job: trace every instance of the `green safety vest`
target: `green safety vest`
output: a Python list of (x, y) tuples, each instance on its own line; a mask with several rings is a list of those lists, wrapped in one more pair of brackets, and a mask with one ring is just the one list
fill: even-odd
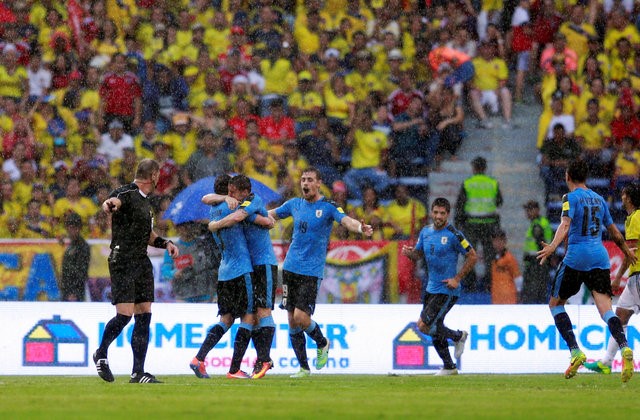
[(496, 202), (498, 191), (498, 183), (495, 179), (483, 174), (476, 174), (464, 181), (464, 187), (467, 199), (464, 206), (465, 215), (469, 218), (493, 216), (496, 215), (497, 207)]
[(533, 230), (536, 225), (538, 225), (543, 229), (544, 239), (545, 243), (550, 243), (553, 238), (553, 231), (550, 224), (548, 219), (540, 215), (537, 219), (532, 220), (528, 228), (523, 246), (523, 253), (525, 256), (530, 255), (535, 255), (540, 249), (536, 240), (533, 235)]

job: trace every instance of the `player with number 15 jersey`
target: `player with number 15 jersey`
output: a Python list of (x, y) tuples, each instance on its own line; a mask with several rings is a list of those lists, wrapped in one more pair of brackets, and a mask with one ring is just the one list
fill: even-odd
[(569, 217), (571, 221), (568, 237), (568, 248), (563, 262), (567, 266), (579, 271), (588, 271), (594, 269), (610, 269), (610, 262), (608, 254), (602, 242), (602, 228), (607, 227), (613, 223), (607, 204), (601, 196), (589, 189), (578, 188), (563, 196), (562, 217)]

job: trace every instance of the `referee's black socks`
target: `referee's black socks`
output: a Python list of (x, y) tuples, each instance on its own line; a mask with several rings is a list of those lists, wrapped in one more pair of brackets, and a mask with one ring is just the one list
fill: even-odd
[(100, 346), (97, 350), (96, 353), (97, 358), (102, 359), (107, 357), (108, 348), (113, 341), (117, 338), (127, 324), (128, 324), (132, 317), (117, 313), (106, 325), (103, 334)]
[(135, 322), (131, 342), (131, 346), (133, 353), (133, 364), (132, 373), (143, 373), (146, 356), (148, 347), (151, 316), (151, 313), (135, 314)]

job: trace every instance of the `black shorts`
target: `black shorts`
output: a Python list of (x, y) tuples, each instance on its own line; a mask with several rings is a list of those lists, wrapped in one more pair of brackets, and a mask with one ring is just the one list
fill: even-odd
[(258, 266), (254, 266), (251, 274), (252, 278), (255, 308), (265, 308), (274, 309), (274, 297), (276, 292), (277, 282), (277, 275), (278, 267), (275, 265), (262, 265)]
[(445, 294), (433, 294), (426, 292), (423, 301), (423, 307), (419, 318), (426, 324), (427, 331), (431, 334), (435, 333), (435, 328), (432, 332), (433, 327), (437, 328), (437, 326), (444, 323), (444, 319), (446, 315), (458, 300), (458, 297)]
[(290, 312), (297, 308), (310, 315), (314, 313), (318, 290), (322, 279), (317, 277), (302, 275), (283, 270), (283, 296), (280, 308), (285, 309)]
[(249, 313), (254, 313), (253, 291), (250, 272), (244, 275), (227, 281), (218, 281), (217, 291), (218, 295), (218, 315), (231, 314), (233, 318), (237, 318)]
[(111, 280), (112, 304), (154, 302), (154, 280), (152, 263), (146, 255), (135, 256), (127, 255), (123, 251), (113, 250), (108, 258), (108, 263)]
[(587, 271), (579, 271), (571, 268), (561, 263), (556, 273), (553, 284), (552, 293), (553, 297), (565, 300), (578, 293), (583, 283), (589, 290), (612, 296), (612, 292), (610, 276), (610, 269), (594, 269)]

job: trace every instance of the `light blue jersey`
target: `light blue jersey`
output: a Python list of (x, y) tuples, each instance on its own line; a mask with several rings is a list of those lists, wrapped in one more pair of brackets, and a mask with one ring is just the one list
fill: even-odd
[(579, 188), (563, 196), (562, 217), (569, 217), (571, 222), (568, 234), (568, 249), (563, 261), (565, 265), (575, 270), (582, 271), (588, 271), (594, 269), (610, 269), (610, 262), (608, 254), (602, 242), (602, 228), (610, 226), (613, 222), (607, 204), (601, 196), (589, 189), (583, 189)]
[(334, 221), (340, 223), (345, 216), (344, 211), (333, 202), (323, 197), (318, 201), (310, 202), (301, 198), (294, 198), (289, 200), (275, 210), (276, 215), (281, 219), (293, 216), (294, 222), (292, 241), (284, 262), (283, 269), (297, 274), (322, 278), (324, 270), (328, 245)]
[(425, 226), (421, 231), (415, 249), (423, 252), (428, 271), (428, 275), (427, 292), (434, 294), (445, 294), (455, 296), (460, 296), (460, 285), (455, 289), (451, 289), (442, 281), (455, 277), (457, 271), (458, 259), (459, 255), (465, 255), (473, 248), (466, 239), (463, 234), (451, 225), (448, 224), (440, 230), (436, 230), (433, 225)]
[[(226, 281), (234, 279), (252, 271), (251, 259), (241, 225), (237, 224), (236, 225), (222, 229), (213, 234), (215, 240), (222, 253), (222, 257), (218, 273), (218, 281)], [(210, 220), (217, 221), (232, 213), (225, 201), (214, 206), (210, 212)]]
[(253, 223), (258, 215), (269, 216), (261, 198), (251, 193), (240, 205), (239, 208), (247, 212), (249, 216), (244, 220), (247, 222), (242, 225), (253, 266), (266, 265), (277, 265), (277, 261), (268, 229), (259, 226)]

